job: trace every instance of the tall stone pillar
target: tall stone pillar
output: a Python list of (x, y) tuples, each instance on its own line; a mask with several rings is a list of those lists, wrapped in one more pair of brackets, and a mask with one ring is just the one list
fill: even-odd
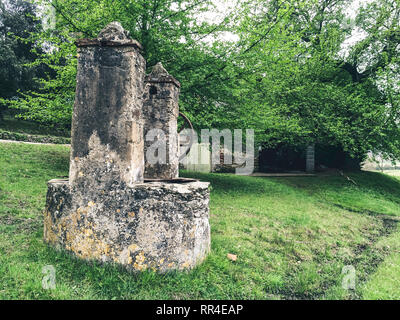
[(121, 183), (130, 186), (139, 182), (143, 182), (144, 166), (142, 108), (143, 83), (145, 72), (145, 61), (140, 52), (141, 46), (137, 41), (129, 39), (126, 32), (119, 23), (115, 22), (110, 24), (101, 31), (97, 39), (83, 39), (77, 41), (78, 53), (78, 68), (76, 93), (72, 124), (72, 146), (69, 177), (71, 186), (85, 189), (94, 186), (98, 187), (102, 185), (108, 186)]
[[(143, 110), (145, 127), (144, 134), (145, 139), (144, 146), (144, 151), (146, 156), (145, 173), (145, 178), (150, 179), (173, 179), (179, 177), (179, 165), (177, 121), (179, 114), (179, 108), (178, 103), (180, 88), (180, 83), (165, 70), (160, 62), (153, 67), (151, 74), (145, 76), (145, 81)], [(155, 154), (154, 150), (151, 146), (155, 146), (158, 142), (160, 146), (165, 145), (166, 149), (157, 149), (165, 151), (165, 156), (163, 160), (160, 154)], [(158, 163), (150, 163), (148, 154), (158, 159)], [(159, 129), (163, 132), (157, 133), (152, 129)], [(153, 134), (148, 135), (150, 130), (153, 130)]]

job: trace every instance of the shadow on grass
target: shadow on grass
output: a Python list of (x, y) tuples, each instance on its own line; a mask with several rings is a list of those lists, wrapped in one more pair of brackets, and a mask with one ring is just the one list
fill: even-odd
[[(37, 263), (43, 265), (53, 265), (56, 270), (56, 278), (57, 284), (61, 289), (65, 283), (69, 290), (74, 287), (76, 292), (75, 297), (71, 297), (71, 293), (67, 294), (70, 298), (77, 299), (179, 299), (194, 299), (199, 298), (205, 293), (218, 295), (216, 288), (212, 289), (213, 285), (213, 281), (208, 282), (204, 281), (208, 274), (206, 269), (210, 267), (208, 263), (208, 258), (199, 266), (189, 271), (184, 272), (180, 271), (173, 271), (163, 274), (157, 273), (151, 270), (147, 270), (139, 272), (134, 272), (126, 270), (123, 266), (113, 263), (104, 263), (93, 261), (87, 261), (79, 259), (71, 253), (57, 250), (48, 245), (38, 244), (39, 239), (36, 238), (36, 244), (32, 246), (29, 252), (28, 259), (29, 263)], [(63, 293), (57, 291), (52, 294), (52, 298), (62, 298)], [(43, 292), (42, 299), (47, 299), (47, 292)]]
[(248, 194), (262, 194), (267, 192), (270, 193), (272, 192), (277, 193), (293, 190), (293, 186), (285, 184), (277, 180), (260, 177), (239, 176), (239, 175), (219, 173), (199, 173), (195, 172), (181, 171), (180, 174), (183, 177), (193, 178), (205, 181), (210, 182), (213, 192), (219, 193)]
[(69, 148), (64, 146), (45, 145), (35, 144), (13, 143), (1, 145), (5, 151), (5, 158), (12, 159), (15, 157), (17, 161), (21, 162), (21, 164), (11, 163), (11, 166), (18, 170), (22, 166), (27, 169), (33, 169), (36, 171), (40, 171), (47, 175), (47, 173), (54, 172), (56, 176), (63, 172), (68, 176), (69, 166)]
[(296, 189), (297, 191), (302, 190), (311, 195), (324, 194), (328, 192), (340, 194), (344, 191), (354, 191), (369, 194), (373, 193), (378, 194), (386, 199), (400, 204), (400, 179), (380, 173), (363, 171), (346, 173), (349, 177), (355, 181), (355, 185), (339, 174), (321, 175), (310, 177), (260, 177), (236, 176), (232, 179), (233, 174), (212, 174), (183, 171), (180, 174), (185, 177), (195, 178), (204, 181), (209, 181), (214, 191), (219, 192), (262, 193), (271, 191), (272, 186), (275, 192), (277, 187), (279, 192), (283, 191)]
[(35, 135), (47, 135), (63, 137), (70, 137), (70, 130), (64, 129), (56, 129), (31, 121), (23, 120), (14, 118), (12, 115), (5, 115), (3, 121), (0, 121), (0, 129), (12, 132), (28, 134)]
[(338, 196), (344, 192), (349, 192), (354, 191), (360, 194), (370, 195), (375, 194), (381, 196), (386, 200), (400, 204), (400, 179), (381, 173), (375, 172), (360, 171), (356, 172), (349, 172), (345, 174), (357, 183), (355, 185), (344, 177), (338, 174), (326, 175), (320, 175), (313, 178), (298, 177), (276, 178), (280, 182), (304, 190), (311, 194), (319, 194), (321, 195), (329, 193), (333, 194), (337, 192)]
[[(64, 150), (49, 150), (49, 151), (45, 153), (45, 157), (43, 157), (42, 161), (38, 161), (38, 166), (39, 166), (44, 169), (49, 169), (52, 171), (61, 172), (65, 172), (66, 176), (68, 176), (70, 159), (69, 158), (69, 151), (67, 152)], [(55, 178), (59, 178), (62, 176), (56, 176), (58, 177), (53, 177)]]

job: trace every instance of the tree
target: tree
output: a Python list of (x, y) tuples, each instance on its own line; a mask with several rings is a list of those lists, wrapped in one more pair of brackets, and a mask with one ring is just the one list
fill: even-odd
[(205, 112), (203, 117), (193, 117), (207, 108), (208, 103), (221, 91), (213, 91), (214, 85), (201, 90), (195, 91), (185, 89), (196, 83), (200, 76), (219, 66), (221, 62), (220, 54), (231, 45), (222, 43), (210, 46), (200, 40), (206, 37), (229, 29), (229, 17), (226, 17), (224, 24), (200, 22), (196, 17), (213, 6), (209, 0), (149, 0), (131, 1), (124, 0), (112, 1), (108, 0), (94, 1), (90, 0), (80, 1), (71, 0), (59, 1), (37, 1), (41, 7), (51, 6), (56, 11), (56, 28), (52, 30), (45, 30), (31, 34), (30, 39), (36, 43), (36, 48), (46, 47), (50, 49), (41, 54), (37, 62), (47, 64), (56, 74), (55, 78), (40, 79), (41, 90), (28, 92), (18, 101), (10, 101), (10, 105), (24, 111), (24, 117), (51, 125), (69, 126), (74, 97), (76, 70), (76, 50), (74, 42), (77, 38), (88, 37), (95, 37), (104, 26), (113, 21), (120, 21), (125, 29), (129, 31), (132, 38), (137, 39), (144, 47), (143, 54), (150, 68), (160, 60), (169, 72), (183, 83), (180, 108), (185, 111), (197, 127), (209, 126), (210, 115)]
[[(246, 47), (251, 48), (257, 46), (257, 50), (247, 51), (243, 61), (248, 74), (241, 79), (243, 90), (238, 90), (238, 98), (245, 107), (243, 113), (252, 115), (241, 119), (250, 120), (259, 131), (259, 140), (270, 146), (285, 144), (303, 147), (311, 143), (317, 143), (338, 146), (355, 158), (362, 160), (369, 150), (384, 152), (388, 158), (396, 159), (400, 157), (399, 112), (395, 91), (399, 89), (398, 79), (393, 71), (398, 70), (398, 60), (395, 49), (398, 45), (398, 2), (379, 0), (361, 9), (357, 17), (357, 24), (365, 27), (367, 37), (350, 48), (348, 57), (343, 55), (343, 43), (355, 27), (347, 20), (343, 11), (351, 1), (329, 0), (317, 1), (251, 1), (248, 10), (255, 14), (245, 16), (240, 27)], [(274, 17), (282, 17), (275, 25), (271, 25), (271, 12), (275, 12)], [(389, 27), (385, 32), (383, 25)]]
[[(34, 44), (31, 42), (23, 40), (28, 38), (30, 33), (38, 31), (39, 22), (35, 18), (35, 6), (27, 1), (17, 0), (11, 0), (6, 2), (0, 0), (0, 98), (6, 99), (15, 98), (18, 94), (18, 90), (26, 91), (33, 88), (33, 78), (40, 73), (39, 68), (33, 68), (27, 65), (36, 59), (36, 54), (32, 51)], [(4, 105), (0, 105), (0, 119), (5, 107)]]
[[(46, 64), (56, 75), (39, 80), (40, 89), (27, 92), (17, 100), (9, 101), (10, 105), (24, 111), (24, 117), (52, 125), (69, 126), (74, 97), (76, 69), (75, 38), (94, 37), (107, 23), (118, 20), (144, 47), (144, 54), (150, 68), (159, 61), (182, 83), (180, 107), (190, 118), (196, 128), (255, 128), (257, 143), (272, 146), (283, 144), (301, 147), (314, 143), (337, 146), (355, 158), (362, 159), (369, 150), (381, 152), (391, 159), (400, 158), (399, 103), (399, 4), (397, 0), (375, 0), (361, 8), (355, 21), (350, 21), (345, 12), (352, 0), (239, 0), (233, 12), (229, 12), (222, 22), (205, 22), (198, 17), (203, 13), (212, 9), (212, 2), (207, 0), (102, 0), (98, 1), (88, 0), (36, 0), (42, 6), (47, 3), (55, 9), (57, 21), (55, 29), (31, 33), (30, 41), (35, 44), (33, 50), (39, 57), (34, 64)], [(344, 54), (343, 45), (356, 28), (362, 28), (366, 36), (346, 49), (349, 54)], [(223, 32), (232, 32), (238, 37), (237, 41), (229, 42), (217, 36)]]

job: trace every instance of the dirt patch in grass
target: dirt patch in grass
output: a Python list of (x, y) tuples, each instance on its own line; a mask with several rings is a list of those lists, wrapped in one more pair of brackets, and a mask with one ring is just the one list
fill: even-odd
[(6, 227), (12, 228), (13, 231), (18, 232), (22, 232), (27, 233), (36, 232), (41, 228), (42, 224), (42, 222), (40, 218), (34, 218), (36, 219), (28, 218), (16, 218), (11, 215), (0, 215), (0, 225), (2, 228)]
[[(355, 245), (352, 249), (351, 259), (347, 259), (343, 261), (343, 265), (352, 266), (356, 269), (356, 290), (347, 290), (345, 295), (346, 299), (357, 300), (362, 298), (362, 287), (376, 271), (379, 266), (385, 259), (390, 254), (390, 250), (385, 247), (375, 245), (383, 238), (388, 237), (398, 230), (399, 217), (394, 217), (375, 212), (363, 212), (366, 214), (373, 216), (376, 223), (374, 224), (375, 232), (373, 233), (366, 231), (365, 236), (365, 242)], [(284, 289), (277, 292), (282, 299), (295, 300), (301, 300), (322, 299), (326, 298), (326, 293), (332, 289), (341, 286), (341, 280), (336, 277), (332, 277), (330, 273), (326, 273), (326, 276), (321, 276), (317, 286), (311, 291), (303, 291), (302, 287), (307, 285), (307, 281), (312, 282), (314, 277), (316, 278), (315, 274), (321, 274), (321, 269), (315, 268), (311, 268), (306, 265), (300, 265), (290, 269), (286, 276), (290, 284)], [(331, 264), (332, 261), (323, 257), (319, 259), (319, 254), (315, 253), (314, 265), (321, 266)], [(305, 279), (301, 278), (303, 274)]]

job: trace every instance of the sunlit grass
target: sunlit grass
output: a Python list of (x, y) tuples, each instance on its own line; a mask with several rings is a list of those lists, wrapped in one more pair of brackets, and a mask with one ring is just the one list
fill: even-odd
[[(396, 235), (396, 220), (399, 215), (400, 181), (379, 173), (366, 172), (350, 174), (356, 185), (338, 175), (296, 178), (266, 178), (245, 177), (226, 174), (196, 174), (185, 172), (181, 174), (211, 182), (211, 213), (212, 251), (204, 263), (192, 271), (160, 275), (150, 272), (131, 274), (116, 266), (84, 262), (48, 247), (42, 241), (42, 217), (48, 180), (68, 175), (69, 149), (64, 146), (35, 145), (0, 143), (0, 285), (0, 298), (7, 299), (283, 299), (287, 298), (310, 299), (336, 299), (378, 297), (379, 292), (387, 292), (386, 297), (395, 297), (393, 281), (397, 276), (387, 277), (388, 268), (399, 276), (396, 246), (382, 246), (382, 241)], [(355, 292), (341, 288), (342, 267), (346, 265), (353, 265), (357, 272), (358, 285)], [(56, 269), (56, 290), (42, 289), (42, 267), (52, 264)], [(228, 252), (238, 256), (236, 263), (226, 258)], [(382, 279), (388, 282), (382, 289), (376, 285)], [(389, 226), (386, 219), (392, 219)]]

